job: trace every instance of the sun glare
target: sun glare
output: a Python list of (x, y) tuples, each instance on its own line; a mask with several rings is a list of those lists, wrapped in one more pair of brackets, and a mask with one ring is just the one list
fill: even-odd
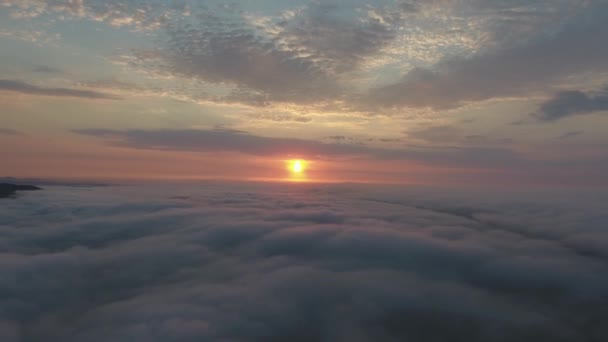
[(297, 160), (293, 162), (292, 169), (294, 172), (299, 173), (303, 171), (303, 166), (301, 161), (299, 160)]
[(307, 167), (307, 161), (299, 159), (295, 159), (291, 160), (287, 160), (287, 168), (289, 172), (293, 175), (289, 178), (296, 178), (298, 179), (303, 178)]

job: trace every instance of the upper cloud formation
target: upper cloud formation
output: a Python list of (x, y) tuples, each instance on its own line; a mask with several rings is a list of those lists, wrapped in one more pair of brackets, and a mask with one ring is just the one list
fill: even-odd
[(387, 15), (383, 16), (375, 12), (356, 11), (357, 8), (348, 8), (335, 3), (324, 4), (318, 3), (312, 3), (303, 13), (299, 13), (289, 20), (285, 20), (278, 23), (279, 31), (275, 38), (281, 47), (306, 55), (323, 69), (337, 76), (342, 73), (355, 70), (361, 61), (371, 56), (377, 55), (380, 50), (397, 36), (396, 27), (399, 19)]
[[(438, 110), (457, 107), (467, 103), (507, 97), (526, 97), (532, 94), (545, 94), (566, 78), (574, 75), (608, 69), (608, 49), (597, 40), (608, 33), (606, 5), (600, 1), (593, 3), (549, 2), (539, 0), (528, 4), (497, 2), (467, 3), (406, 1), (399, 4), (355, 7), (338, 2), (328, 4), (310, 3), (295, 10), (287, 11), (277, 18), (250, 15), (240, 10), (238, 6), (191, 8), (197, 15), (181, 19), (166, 26), (167, 39), (155, 50), (137, 52), (138, 60), (148, 67), (158, 67), (177, 76), (229, 87), (226, 93), (215, 96), (214, 100), (245, 103), (258, 106), (281, 102), (307, 104), (339, 102), (347, 109), (375, 112), (393, 108), (416, 107), (430, 107)], [(401, 80), (393, 83), (361, 82), (365, 61), (377, 66), (376, 72), (382, 75), (381, 62), (392, 43), (416, 31), (411, 25), (425, 25), (420, 17), (446, 12), (454, 16), (469, 16), (482, 31), (475, 34), (489, 37), (478, 41), (477, 48), (466, 53), (454, 54), (447, 48), (437, 64), (422, 66), (411, 64)], [(461, 32), (462, 36), (475, 36), (470, 32)], [(517, 32), (517, 37), (508, 37), (509, 33)]]
[(608, 69), (608, 49), (601, 39), (608, 34), (608, 8), (605, 1), (536, 0), (532, 1), (380, 1), (371, 5), (359, 2), (336, 1), (326, 2), (311, 1), (299, 3), (267, 2), (262, 10), (253, 10), (246, 4), (225, 4), (215, 1), (167, 1), (113, 0), (109, 1), (35, 0), (2, 0), (15, 17), (43, 17), (47, 14), (61, 14), (61, 18), (84, 18), (117, 27), (129, 27), (140, 30), (154, 30), (156, 46), (152, 48), (135, 48), (129, 62), (148, 71), (171, 75), (178, 80), (192, 82), (184, 91), (187, 97), (198, 100), (262, 106), (289, 104), (328, 106), (337, 111), (380, 112), (404, 108), (430, 108), (442, 110), (484, 100), (549, 94), (569, 77)]
[(447, 58), (431, 70), (416, 68), (408, 72), (400, 82), (372, 89), (367, 98), (363, 99), (364, 105), (375, 107), (430, 107), (438, 109), (453, 108), (466, 103), (504, 97), (517, 97), (546, 92), (552, 84), (558, 84), (566, 77), (582, 73), (604, 71), (608, 69), (608, 46), (601, 43), (603, 37), (608, 35), (608, 7), (601, 2), (570, 20), (555, 32), (543, 34), (532, 39), (510, 46), (498, 46), (478, 53), (468, 58)]
[(81, 90), (81, 89), (41, 87), (23, 82), (12, 80), (0, 80), (0, 91), (10, 91), (25, 94), (49, 96), (62, 97), (69, 97), (93, 99), (108, 99), (115, 100), (120, 98), (114, 95), (90, 90)]
[(259, 105), (277, 102), (311, 103), (336, 100), (344, 96), (347, 86), (339, 81), (341, 74), (354, 70), (363, 59), (373, 55), (395, 36), (391, 27), (382, 20), (355, 12), (347, 14), (342, 6), (314, 4), (301, 13), (291, 13), (287, 18), (274, 22), (267, 18), (253, 18), (248, 21), (243, 20), (244, 13), (232, 7), (200, 10), (196, 21), (187, 18), (167, 28), (167, 41), (160, 51), (142, 51), (137, 55), (142, 62), (160, 63), (165, 70), (181, 77), (198, 79), (214, 84), (228, 85), (233, 88), (230, 93), (222, 96), (220, 100), (243, 102)]

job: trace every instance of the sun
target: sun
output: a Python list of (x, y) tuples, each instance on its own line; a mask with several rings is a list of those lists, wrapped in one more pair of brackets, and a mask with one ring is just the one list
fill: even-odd
[(293, 159), (295, 160), (291, 160), (287, 161), (287, 167), (290, 172), (295, 175), (303, 174), (306, 169), (308, 163), (304, 160), (298, 159)]

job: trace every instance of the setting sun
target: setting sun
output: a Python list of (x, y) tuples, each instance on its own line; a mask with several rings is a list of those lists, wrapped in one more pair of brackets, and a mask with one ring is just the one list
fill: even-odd
[(297, 160), (293, 162), (292, 169), (294, 172), (298, 173), (302, 172), (303, 168), (302, 162), (299, 160)]
[(304, 173), (307, 167), (307, 161), (299, 159), (294, 159), (292, 160), (288, 160), (287, 163), (287, 169), (291, 172), (293, 176), (297, 176), (299, 177), (303, 176)]

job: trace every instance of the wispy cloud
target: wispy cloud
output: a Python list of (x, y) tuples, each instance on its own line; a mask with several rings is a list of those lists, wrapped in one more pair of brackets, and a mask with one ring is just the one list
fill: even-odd
[(146, 130), (77, 129), (74, 133), (106, 139), (108, 143), (120, 146), (142, 149), (206, 152), (236, 152), (253, 155), (275, 157), (299, 156), (309, 158), (351, 158), (355, 157), (391, 160), (409, 160), (454, 167), (508, 167), (530, 163), (513, 151), (505, 148), (480, 146), (454, 147), (427, 147), (402, 145), (398, 148), (383, 148), (370, 146), (352, 141), (347, 143), (341, 142), (324, 143), (319, 141), (290, 138), (264, 137), (241, 131), (225, 129)]
[(56, 33), (51, 33), (44, 31), (40, 30), (22, 29), (8, 29), (0, 28), (0, 37), (5, 37), (17, 40), (38, 44), (54, 44), (58, 42), (61, 38), (60, 34)]
[(80, 129), (73, 132), (80, 134), (106, 138), (117, 144), (134, 148), (153, 149), (166, 149), (207, 152), (238, 152), (247, 154), (271, 156), (303, 155), (312, 157), (317, 156), (341, 156), (370, 154), (373, 150), (364, 146), (345, 144), (328, 144), (314, 141), (291, 138), (280, 138), (256, 136), (247, 132), (227, 129), (197, 130), (134, 130)]
[(557, 139), (568, 139), (577, 136), (581, 135), (585, 132), (583, 131), (569, 131), (557, 137)]
[(37, 66), (32, 70), (37, 73), (52, 74), (59, 74), (64, 73), (64, 71), (60, 69), (44, 65), (39, 65), (41, 66)]
[(9, 80), (0, 80), (0, 91), (7, 91), (25, 94), (60, 97), (69, 97), (93, 99), (106, 99), (115, 100), (120, 99), (120, 97), (110, 94), (89, 90), (54, 87), (42, 87), (26, 83), (21, 81)]

